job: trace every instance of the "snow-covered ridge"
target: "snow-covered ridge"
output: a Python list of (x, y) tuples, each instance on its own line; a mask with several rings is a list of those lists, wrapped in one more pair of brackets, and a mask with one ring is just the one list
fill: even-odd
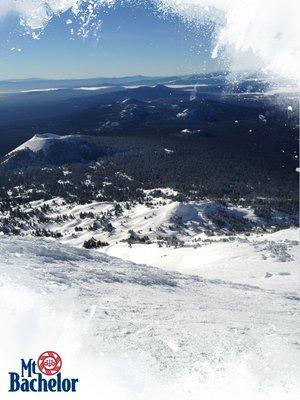
[(1, 163), (4, 167), (11, 168), (24, 168), (34, 166), (60, 165), (69, 163), (93, 161), (101, 154), (101, 150), (96, 147), (93, 142), (88, 136), (74, 135), (68, 135), (62, 136), (51, 133), (46, 133), (42, 134), (36, 134), (30, 139), (13, 150), (6, 155)]
[(40, 151), (47, 151), (47, 149), (51, 144), (60, 143), (67, 143), (76, 140), (77, 137), (71, 136), (73, 135), (64, 136), (60, 136), (56, 134), (50, 133), (47, 133), (43, 134), (36, 134), (30, 139), (15, 149), (11, 151), (8, 155), (11, 155), (19, 151), (26, 150), (30, 150), (35, 153), (39, 152)]

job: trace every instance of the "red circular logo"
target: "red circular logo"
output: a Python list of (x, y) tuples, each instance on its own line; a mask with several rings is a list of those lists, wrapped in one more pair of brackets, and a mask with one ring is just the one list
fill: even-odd
[(60, 370), (62, 366), (62, 360), (61, 358), (56, 352), (52, 351), (46, 351), (41, 354), (38, 359), (38, 367), (41, 372), (46, 375), (53, 375), (57, 374)]

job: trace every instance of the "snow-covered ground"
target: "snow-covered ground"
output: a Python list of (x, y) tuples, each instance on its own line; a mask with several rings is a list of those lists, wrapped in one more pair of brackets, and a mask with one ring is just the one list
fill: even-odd
[(298, 233), (295, 228), (283, 231), (247, 239), (237, 238), (230, 242), (218, 242), (195, 248), (191, 247), (181, 247), (177, 248), (167, 247), (159, 247), (155, 244), (146, 245), (136, 244), (130, 247), (124, 243), (107, 247), (103, 251), (110, 255), (138, 263), (144, 263), (162, 268), (166, 270), (172, 270), (192, 274), (199, 274), (206, 278), (212, 278), (223, 280), (228, 280), (238, 283), (253, 285), (266, 289), (293, 290), (297, 292), (299, 288), (299, 272), (300, 254), (298, 242)]
[[(296, 286), (298, 282), (296, 264), (298, 247), (292, 244), (296, 237), (296, 231), (288, 230), (261, 238), (261, 244), (241, 243), (210, 244), (194, 252), (191, 248), (170, 249), (167, 263), (157, 262), (166, 270), (124, 261), (94, 251), (67, 246), (56, 241), (28, 238), (0, 237), (0, 315), (1, 321), (0, 340), (2, 344), (0, 374), (5, 377), (8, 371), (17, 370), (20, 357), (36, 357), (43, 351), (50, 348), (58, 352), (64, 358), (63, 375), (80, 378), (79, 391), (71, 398), (90, 399), (205, 399), (263, 399), (282, 400), (299, 398), (299, 337), (297, 329), (299, 299)], [(261, 256), (271, 251), (266, 240), (276, 243), (288, 243), (284, 258), (271, 257), (264, 260)], [(159, 261), (160, 255), (150, 256), (156, 252), (145, 244), (143, 260)], [(4, 379), (0, 388), (1, 398), (9, 398), (6, 383)], [(49, 398), (41, 394), (34, 394), (39, 398)], [(273, 275), (264, 277), (266, 271)], [(296, 260), (291, 262), (288, 254)]]
[[(62, 198), (34, 201), (19, 207), (20, 212), (30, 215), (29, 219), (20, 217), (22, 237), (0, 235), (0, 316), (2, 328), (0, 332), (1, 354), (0, 377), (18, 368), (20, 358), (37, 358), (44, 350), (53, 349), (63, 357), (63, 376), (80, 378), (79, 391), (71, 398), (88, 399), (161, 400), (216, 399), (274, 400), (297, 399), (300, 387), (299, 331), (299, 271), (300, 259), (299, 232), (295, 227), (274, 232), (274, 227), (264, 228), (264, 221), (249, 207), (208, 201), (186, 202), (175, 201), (176, 191), (166, 188), (145, 191), (147, 197), (144, 202), (119, 203), (94, 201), (88, 204), (68, 204)], [(105, 244), (93, 251), (81, 248), (92, 237)], [(59, 234), (57, 238), (44, 239), (34, 237), (37, 227), (45, 232)], [(6, 399), (8, 382), (0, 385), (0, 396)], [(272, 221), (275, 225), (283, 221), (284, 215), (275, 214)], [(4, 214), (4, 223), (12, 215)], [(154, 197), (157, 191), (164, 197)], [(34, 394), (42, 399), (44, 394)]]
[[(297, 265), (300, 261), (299, 246), (299, 234), (296, 228), (285, 229), (274, 233), (267, 233), (261, 229), (264, 223), (253, 211), (250, 207), (230, 206), (223, 207), (218, 203), (212, 201), (186, 202), (173, 201), (169, 198), (153, 197), (150, 191), (146, 191), (149, 197), (143, 204), (133, 203), (126, 207), (126, 203), (119, 203), (119, 209), (114, 202), (94, 202), (82, 205), (74, 204), (67, 204), (60, 198), (44, 201), (31, 202), (22, 208), (27, 214), (41, 209), (48, 219), (45, 223), (38, 222), (39, 226), (61, 236), (60, 241), (65, 244), (83, 248), (84, 242), (93, 238), (107, 245), (96, 249), (100, 252), (137, 263), (190, 274), (199, 274), (208, 279), (217, 279), (255, 286), (266, 289), (291, 290), (297, 291), (299, 279)], [(22, 235), (34, 235), (33, 223), (35, 217), (32, 216), (27, 227), (23, 226)], [(158, 189), (166, 196), (176, 195), (173, 189)], [(220, 228), (218, 222), (221, 217), (227, 222), (225, 228)], [(273, 221), (274, 225), (284, 217), (276, 214)], [(245, 231), (234, 233), (236, 227)], [(134, 240), (129, 240), (130, 234)]]

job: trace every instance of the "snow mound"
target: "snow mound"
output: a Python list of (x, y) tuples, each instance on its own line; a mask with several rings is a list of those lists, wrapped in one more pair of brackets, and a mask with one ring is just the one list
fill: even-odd
[(184, 203), (180, 202), (182, 203), (176, 203), (176, 207), (174, 211), (173, 215), (179, 218), (180, 218), (183, 223), (190, 221), (199, 221), (200, 218), (198, 212), (196, 208), (193, 204), (189, 203)]

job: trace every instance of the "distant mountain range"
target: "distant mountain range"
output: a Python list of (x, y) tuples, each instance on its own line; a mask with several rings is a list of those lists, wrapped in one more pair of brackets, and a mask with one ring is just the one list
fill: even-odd
[(79, 79), (42, 79), (36, 78), (26, 79), (4, 80), (0, 81), (0, 92), (15, 92), (31, 90), (70, 89), (90, 88), (91, 90), (103, 86), (146, 85), (168, 84), (177, 85), (207, 85), (205, 84), (235, 87), (242, 91), (257, 91), (264, 90), (276, 83), (276, 79), (272, 78), (271, 81), (266, 75), (249, 73), (240, 75), (236, 80), (226, 72), (213, 72), (213, 73), (178, 76), (173, 76), (155, 77), (139, 75), (119, 77), (102, 77)]
[(20, 80), (4, 80), (0, 81), (0, 91), (19, 92), (17, 91), (40, 89), (70, 89), (84, 87), (94, 87), (106, 85), (114, 86), (130, 84), (136, 84), (143, 85), (156, 84), (166, 81), (180, 79), (177, 77), (150, 77), (139, 75), (134, 76), (120, 77), (102, 77), (82, 79), (60, 79), (56, 80), (50, 79), (40, 79), (36, 78)]

